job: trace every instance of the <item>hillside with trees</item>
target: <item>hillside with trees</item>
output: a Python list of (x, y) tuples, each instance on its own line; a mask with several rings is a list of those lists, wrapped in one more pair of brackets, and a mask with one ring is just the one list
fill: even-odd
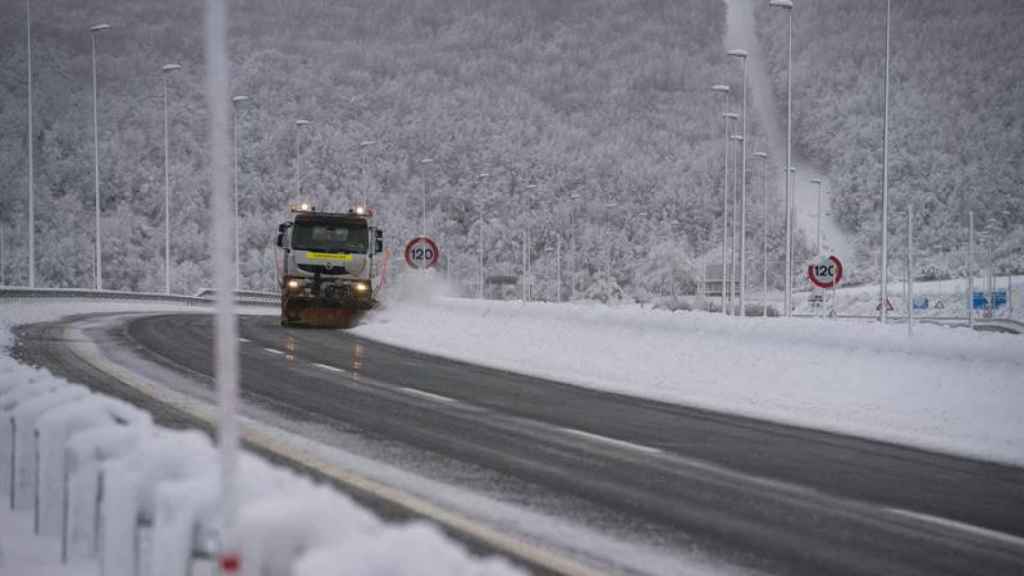
[[(897, 0), (892, 2), (890, 108), (890, 218), (891, 258), (905, 255), (906, 207), (912, 202), (915, 210), (915, 238), (925, 275), (941, 277), (962, 275), (964, 269), (969, 211), (974, 210), (980, 253), (976, 266), (995, 268), (996, 272), (1024, 271), (1024, 42), (1024, 4), (1016, 0), (981, 0), (974, 2), (931, 0), (924, 2)], [(885, 0), (817, 0), (799, 3), (794, 13), (793, 62), (794, 145), (826, 172), (837, 195), (834, 207), (843, 226), (857, 234), (862, 266), (877, 267), (881, 217), (884, 42)], [(763, 1), (757, 8), (760, 37), (768, 52), (777, 96), (785, 103), (785, 17)]]
[[(243, 274), (247, 288), (271, 289), (274, 282), (272, 237), (290, 201), (309, 200), (322, 209), (344, 209), (366, 196), (381, 216), (393, 249), (420, 229), (421, 194), (428, 193), (428, 232), (442, 240), (453, 277), (473, 283), (482, 224), (488, 273), (512, 273), (517, 269), (523, 234), (528, 229), (535, 272), (552, 270), (556, 237), (578, 246), (580, 289), (611, 284), (639, 296), (692, 288), (700, 274), (699, 261), (718, 245), (713, 236), (721, 221), (720, 103), (707, 88), (740, 75), (723, 54), (724, 5), (703, 1), (523, 0), (518, 2), (445, 0), (348, 0), (343, 2), (254, 0), (232, 3), (231, 46), (235, 92), (252, 98), (238, 109)], [(38, 277), (43, 286), (91, 286), (92, 280), (93, 213), (90, 24), (106, 22), (113, 28), (97, 35), (104, 280), (107, 288), (157, 291), (163, 284), (163, 199), (162, 64), (179, 63), (184, 69), (169, 75), (173, 290), (186, 293), (209, 284), (207, 171), (201, 1), (62, 1), (33, 4)], [(7, 271), (13, 282), (25, 282), (26, 106), (24, 5), (8, 1), (3, 11), (0, 68), (0, 199), (8, 246)], [(302, 191), (296, 190), (296, 118), (312, 121), (301, 133)]]

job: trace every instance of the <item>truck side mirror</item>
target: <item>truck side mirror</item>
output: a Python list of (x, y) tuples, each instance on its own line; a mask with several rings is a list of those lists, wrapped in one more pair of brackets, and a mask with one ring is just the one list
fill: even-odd
[(376, 240), (375, 243), (375, 253), (382, 253), (384, 249), (383, 242), (382, 240)]
[(284, 238), (284, 234), (282, 233), (278, 233), (276, 239), (276, 245), (279, 247), (283, 247)]
[(276, 246), (284, 248), (284, 236), (287, 230), (290, 226), (290, 223), (280, 223), (278, 227), (278, 232), (276, 240)]

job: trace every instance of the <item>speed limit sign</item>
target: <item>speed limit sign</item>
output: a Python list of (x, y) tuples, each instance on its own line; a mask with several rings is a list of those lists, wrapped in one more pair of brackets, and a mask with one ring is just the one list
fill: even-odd
[(405, 249), (405, 259), (409, 266), (415, 269), (427, 269), (433, 267), (437, 262), (439, 258), (439, 251), (435, 242), (428, 237), (422, 236), (413, 239), (408, 242)]
[(840, 282), (843, 275), (843, 267), (841, 261), (835, 256), (824, 256), (808, 265), (808, 277), (812, 284), (819, 288), (835, 288)]

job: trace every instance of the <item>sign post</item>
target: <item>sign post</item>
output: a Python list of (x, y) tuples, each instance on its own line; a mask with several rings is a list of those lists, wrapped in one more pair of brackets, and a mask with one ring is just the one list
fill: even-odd
[(409, 241), (406, 246), (404, 254), (406, 262), (411, 268), (423, 270), (431, 268), (437, 264), (440, 255), (439, 250), (435, 242), (427, 236), (419, 236)]

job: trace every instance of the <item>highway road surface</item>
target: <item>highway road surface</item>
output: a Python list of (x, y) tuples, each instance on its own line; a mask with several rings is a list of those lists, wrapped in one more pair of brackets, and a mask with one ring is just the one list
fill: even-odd
[[(784, 574), (1024, 574), (1024, 470), (881, 443), (634, 398), (447, 360), (357, 338), (343, 331), (281, 328), (273, 316), (249, 316), (240, 318), (243, 399), (291, 418), (308, 419), (356, 436), (382, 440), (426, 459), (486, 471), (493, 478), (506, 479), (521, 502), (536, 498), (565, 504), (549, 506), (554, 514), (603, 517), (608, 533), (626, 533), (640, 526), (649, 539), (719, 559), (742, 572)], [(93, 321), (84, 334), (107, 350), (119, 350), (176, 372), (199, 390), (210, 387), (213, 360), (212, 317), (200, 314), (152, 314), (131, 316), (85, 317), (19, 329), (18, 356), (77, 380), (112, 389), (114, 377), (86, 366), (67, 351), (67, 325)], [(602, 571), (644, 573), (643, 562), (602, 558)]]

